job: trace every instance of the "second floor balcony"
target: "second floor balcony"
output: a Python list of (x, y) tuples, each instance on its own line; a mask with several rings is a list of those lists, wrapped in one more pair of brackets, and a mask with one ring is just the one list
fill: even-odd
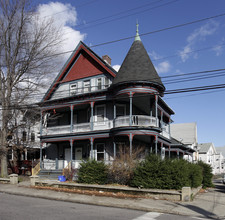
[(156, 117), (144, 115), (132, 115), (132, 117), (128, 116), (119, 116), (112, 120), (103, 120), (91, 122), (79, 123), (71, 125), (62, 125), (47, 127), (43, 127), (42, 132), (42, 136), (49, 135), (57, 135), (73, 133), (79, 133), (93, 131), (109, 130), (114, 128), (127, 127), (135, 127), (152, 128), (150, 127), (157, 128), (161, 128), (162, 131), (161, 134), (166, 137), (169, 138), (169, 125), (163, 122), (159, 121)]

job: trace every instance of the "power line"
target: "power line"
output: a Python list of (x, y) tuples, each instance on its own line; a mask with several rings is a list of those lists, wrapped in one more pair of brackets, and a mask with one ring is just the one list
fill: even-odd
[[(225, 68), (220, 68), (222, 69), (206, 70), (202, 71), (185, 73), (181, 74), (170, 75), (162, 77), (160, 78), (165, 79), (169, 79), (162, 82), (165, 84), (170, 84), (184, 82), (198, 80), (209, 78), (212, 78), (224, 76)], [(66, 91), (65, 89), (62, 91), (54, 91), (54, 94), (59, 95), (62, 97), (69, 94), (70, 90), (70, 88), (69, 87)], [(32, 93), (32, 94), (27, 96), (27, 98), (32, 97), (32, 98), (36, 97), (36, 98), (40, 97), (41, 99), (46, 92), (45, 93), (41, 93), (39, 92), (38, 94)], [(98, 85), (94, 86), (94, 85), (87, 87), (93, 89), (98, 87)], [(152, 78), (150, 79), (145, 79), (151, 81), (158, 78)], [(83, 91), (84, 87), (80, 88), (78, 88), (79, 91)], [(54, 85), (61, 84), (62, 82), (61, 80)], [(176, 78), (178, 79), (174, 79), (170, 80), (170, 77), (171, 78)], [(19, 92), (15, 92), (16, 94)]]
[[(132, 13), (132, 14), (122, 16), (117, 18), (111, 19), (112, 20), (102, 22), (88, 27), (81, 28), (78, 30), (82, 30), (92, 27), (94, 27), (104, 24), (115, 21), (123, 19), (131, 16), (145, 12), (158, 8), (174, 3), (180, 0), (172, 0), (172, 1), (162, 4), (161, 5), (152, 7), (139, 12)], [(76, 27), (78, 27), (77, 25)]]
[[(181, 93), (195, 92), (211, 90), (223, 89), (225, 88), (225, 84), (217, 84), (215, 85), (211, 85), (196, 87), (191, 87), (179, 89), (171, 90), (169, 90), (164, 93), (165, 95)], [(10, 107), (6, 109), (2, 108), (0, 110), (8, 110), (17, 109), (19, 110), (33, 108), (38, 106), (36, 105), (40, 105), (42, 103), (32, 103), (34, 104), (16, 106), (14, 105), (8, 106)], [(127, 97), (114, 97), (110, 99), (109, 98), (106, 100), (116, 100), (127, 99)], [(148, 94), (149, 95), (144, 94), (139, 94), (138, 97), (142, 97), (150, 95)], [(65, 104), (61, 104), (57, 103), (59, 104), (52, 104), (52, 107), (53, 106), (57, 106), (57, 105), (61, 106), (62, 105), (67, 105)], [(56, 100), (51, 100), (56, 102), (58, 101)], [(158, 94), (159, 96), (159, 93), (155, 93)], [(51, 106), (51, 105), (49, 106), (50, 108)], [(43, 104), (45, 104), (44, 102)]]

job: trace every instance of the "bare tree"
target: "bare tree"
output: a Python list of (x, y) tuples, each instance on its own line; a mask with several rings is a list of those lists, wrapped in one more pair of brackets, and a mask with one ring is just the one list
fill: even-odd
[(0, 148), (1, 170), (1, 176), (7, 176), (7, 149), (8, 143), (7, 138), (10, 128), (10, 123), (13, 117), (12, 110), (16, 108), (22, 108), (36, 95), (42, 84), (41, 83), (48, 73), (52, 72), (52, 68), (56, 65), (52, 55), (57, 52), (57, 48), (61, 42), (60, 30), (54, 24), (53, 20), (49, 17), (41, 18), (34, 9), (32, 3), (28, 0), (0, 0), (0, 87), (1, 91), (0, 95), (1, 113), (1, 137)]

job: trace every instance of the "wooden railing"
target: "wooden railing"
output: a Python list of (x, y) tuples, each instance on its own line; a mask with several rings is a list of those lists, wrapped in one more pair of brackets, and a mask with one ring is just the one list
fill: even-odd
[(32, 176), (37, 175), (39, 173), (40, 169), (40, 162), (33, 168), (32, 169)]

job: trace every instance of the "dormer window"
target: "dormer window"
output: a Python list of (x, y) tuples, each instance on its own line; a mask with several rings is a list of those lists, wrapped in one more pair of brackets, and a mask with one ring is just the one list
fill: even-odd
[(78, 91), (77, 84), (78, 83), (73, 83), (75, 84), (70, 84), (70, 93), (71, 97), (72, 95), (76, 95)]
[(98, 78), (97, 81), (97, 90), (101, 90), (102, 88), (102, 78)]
[(90, 80), (86, 80), (85, 82), (84, 80), (84, 92), (90, 92), (91, 90)]

